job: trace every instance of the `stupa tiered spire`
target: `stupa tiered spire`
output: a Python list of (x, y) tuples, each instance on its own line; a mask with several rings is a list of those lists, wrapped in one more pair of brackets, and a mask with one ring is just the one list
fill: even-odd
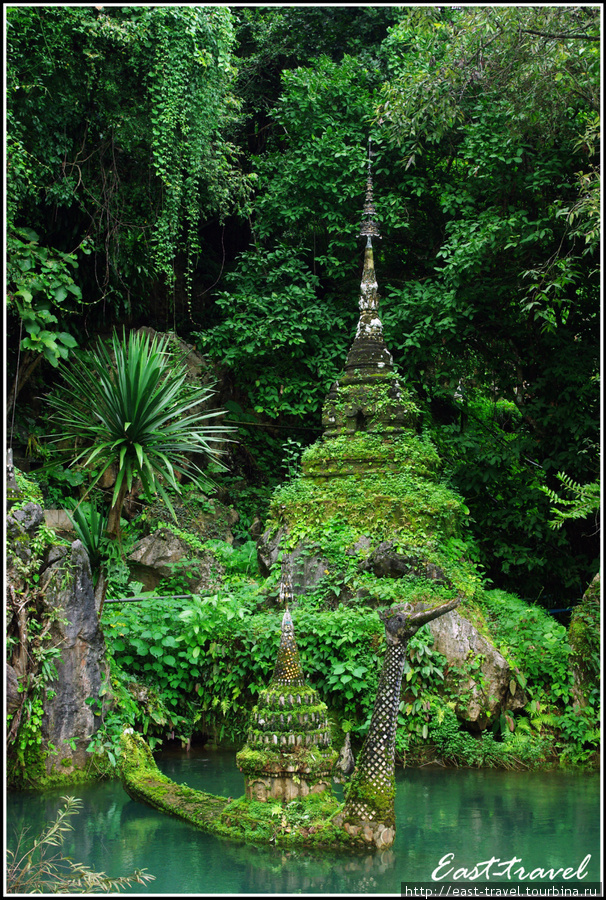
[(330, 789), (332, 772), (337, 756), (331, 745), (331, 737), (326, 705), (321, 701), (316, 690), (307, 683), (301, 667), (288, 600), (292, 600), (292, 585), (288, 562), (282, 565), (280, 598), (286, 605), (281, 627), (281, 638), (272, 679), (268, 687), (259, 692), (258, 703), (252, 710), (247, 742), (235, 759), (245, 778), (246, 798), (265, 802), (272, 800), (290, 801), (301, 796)]
[(281, 625), (281, 639), (270, 687), (281, 686), (300, 687), (305, 685), (305, 677), (301, 668), (295, 637), (292, 617), (287, 604), (292, 598), (292, 586), (288, 569), (283, 566), (280, 588), (280, 599), (286, 606)]
[(384, 340), (382, 323), (378, 313), (379, 302), (378, 285), (375, 274), (372, 237), (380, 237), (373, 195), (371, 149), (369, 140), (369, 152), (366, 197), (363, 209), (363, 218), (359, 236), (367, 237), (359, 302), (360, 316), (354, 341), (348, 355), (345, 366), (345, 376), (347, 380), (363, 378), (386, 374), (393, 370), (393, 360)]
[(373, 237), (380, 237), (379, 229), (376, 220), (376, 211), (373, 196), (373, 192), (371, 150), (371, 142), (369, 138), (368, 163), (368, 168), (366, 192), (366, 197), (363, 209), (363, 217), (359, 234), (362, 237), (367, 236), (367, 245), (370, 245)]

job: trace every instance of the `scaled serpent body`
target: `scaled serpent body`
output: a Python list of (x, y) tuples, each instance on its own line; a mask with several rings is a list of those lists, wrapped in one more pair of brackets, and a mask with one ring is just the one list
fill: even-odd
[(390, 846), (395, 836), (395, 740), (400, 702), (401, 685), (408, 641), (422, 625), (456, 608), (461, 600), (457, 598), (432, 609), (416, 609), (409, 605), (394, 607), (381, 614), (385, 627), (386, 653), (368, 733), (359, 756), (347, 793), (345, 808), (337, 819), (354, 838), (360, 834), (366, 841), (372, 840), (377, 847)]

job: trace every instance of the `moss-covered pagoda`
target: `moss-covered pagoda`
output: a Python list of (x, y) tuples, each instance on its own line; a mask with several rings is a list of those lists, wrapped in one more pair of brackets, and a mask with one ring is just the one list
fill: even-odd
[(245, 796), (233, 802), (176, 785), (160, 773), (142, 736), (125, 733), (119, 770), (126, 790), (133, 797), (218, 835), (260, 843), (382, 850), (392, 845), (395, 835), (395, 735), (407, 641), (423, 624), (454, 609), (462, 599), (459, 589), (439, 567), (433, 551), (439, 540), (456, 534), (463, 507), (459, 498), (438, 480), (438, 454), (418, 433), (418, 413), (411, 394), (396, 376), (379, 317), (372, 239), (377, 236), (369, 163), (369, 173), (361, 234), (366, 240), (358, 328), (341, 377), (330, 390), (323, 411), (324, 437), (304, 453), (301, 477), (274, 495), (265, 542), (268, 568), (283, 559), (282, 599), (290, 601), (299, 563), (306, 552), (327, 552), (321, 534), (336, 517), (347, 521), (350, 544), (345, 551), (358, 557), (361, 568), (372, 563), (387, 536), (393, 536), (390, 562), (419, 575), (419, 592), (384, 610), (386, 655), (369, 728), (342, 805), (333, 796), (331, 783), (337, 754), (331, 746), (325, 706), (303, 675), (298, 656), (291, 612), (286, 608), (273, 678), (252, 712), (247, 744), (237, 755), (237, 763), (245, 777)]
[[(119, 771), (125, 789), (131, 798), (183, 819), (201, 829), (225, 837), (262, 843), (367, 849), (387, 849), (395, 839), (395, 763), (394, 746), (407, 641), (423, 624), (457, 607), (458, 599), (427, 610), (395, 606), (383, 613), (387, 650), (368, 733), (342, 805), (333, 797), (331, 779), (336, 770), (337, 753), (332, 749), (325, 704), (320, 701), (316, 691), (306, 683), (300, 666), (291, 615), (285, 611), (275, 670), (270, 686), (260, 694), (259, 704), (253, 709), (247, 744), (235, 758), (245, 777), (245, 797), (232, 801), (176, 784), (160, 772), (144, 739), (130, 729), (123, 734)], [(305, 828), (299, 825), (304, 814)]]
[[(247, 743), (236, 757), (236, 763), (245, 776), (245, 795), (247, 799), (261, 801), (278, 800), (286, 802), (315, 793), (331, 790), (332, 771), (338, 754), (332, 747), (326, 704), (321, 701), (317, 692), (306, 680), (301, 668), (291, 615), (287, 606), (282, 620), (281, 639), (273, 676), (269, 686), (260, 692), (258, 703), (252, 710)], [(282, 581), (282, 595), (287, 598), (288, 584), (286, 577)]]

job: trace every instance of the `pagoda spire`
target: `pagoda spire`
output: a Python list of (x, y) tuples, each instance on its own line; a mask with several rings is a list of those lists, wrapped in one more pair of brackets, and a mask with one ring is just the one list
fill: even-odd
[(289, 602), (292, 598), (292, 587), (289, 569), (283, 565), (280, 587), (280, 600), (284, 602), (286, 606), (281, 625), (281, 639), (273, 675), (271, 681), (271, 686), (281, 685), (300, 686), (305, 685), (305, 679), (300, 663), (295, 637), (292, 617), (288, 607)]
[(380, 238), (380, 234), (376, 220), (376, 212), (373, 195), (371, 144), (369, 139), (368, 170), (365, 201), (363, 209), (363, 218), (359, 236), (366, 237), (366, 244), (359, 302), (360, 316), (354, 341), (348, 355), (345, 366), (345, 378), (356, 379), (361, 376), (374, 376), (386, 374), (393, 370), (393, 359), (384, 341), (382, 324), (378, 312), (379, 302), (378, 285), (375, 274), (372, 237)]
[(359, 234), (360, 237), (367, 236), (367, 246), (371, 244), (371, 237), (381, 238), (376, 220), (376, 211), (373, 196), (372, 165), (372, 159), (371, 140), (369, 137), (368, 162), (368, 168), (366, 190), (366, 197), (363, 209), (363, 217)]

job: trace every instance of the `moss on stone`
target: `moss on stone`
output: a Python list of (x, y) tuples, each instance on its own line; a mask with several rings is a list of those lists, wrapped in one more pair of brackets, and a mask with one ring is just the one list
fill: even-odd
[(305, 534), (307, 540), (322, 543), (326, 525), (340, 518), (347, 521), (356, 539), (366, 535), (380, 542), (395, 536), (408, 543), (424, 543), (431, 539), (444, 540), (456, 534), (464, 513), (461, 499), (445, 486), (425, 480), (417, 480), (401, 472), (393, 473), (369, 473), (363, 478), (351, 475), (323, 484), (304, 478), (289, 484), (274, 494), (270, 508), (270, 527), (286, 526), (292, 539), (297, 540)]
[(132, 799), (143, 802), (152, 807), (185, 820), (205, 831), (213, 831), (213, 823), (228, 802), (227, 798), (212, 795), (177, 784), (161, 773), (158, 769), (150, 749), (141, 736), (135, 733), (123, 733), (121, 740), (121, 752), (118, 769), (124, 788)]
[(338, 756), (337, 751), (331, 748), (327, 749), (313, 748), (298, 746), (292, 748), (287, 752), (276, 748), (260, 749), (246, 745), (236, 756), (236, 764), (245, 776), (284, 771), (290, 768), (300, 772), (305, 772), (307, 780), (311, 781), (331, 771)]
[(365, 474), (372, 470), (410, 472), (416, 476), (435, 480), (440, 464), (439, 458), (434, 446), (411, 432), (397, 435), (373, 434), (359, 432), (352, 435), (342, 435), (317, 442), (303, 452), (301, 463), (304, 475), (316, 480), (349, 474)]
[(419, 410), (412, 394), (393, 373), (376, 373), (364, 375), (354, 370), (346, 375), (333, 385), (326, 399), (322, 413), (322, 421), (326, 429), (325, 436), (356, 433), (360, 430), (367, 432), (384, 432), (387, 428), (400, 431), (404, 428), (416, 428), (419, 418)]
[(571, 648), (570, 664), (574, 679), (577, 701), (583, 705), (587, 703), (591, 690), (600, 686), (600, 577), (598, 573), (587, 590), (581, 602), (574, 608), (568, 630), (568, 638)]
[(256, 844), (269, 844), (288, 847), (314, 847), (323, 849), (352, 848), (351, 839), (343, 829), (333, 824), (334, 817), (342, 811), (342, 806), (328, 791), (302, 797), (285, 804), (260, 802), (243, 798), (231, 802), (223, 810), (216, 825), (215, 834)]
[[(360, 773), (356, 770), (353, 774), (350, 784), (346, 788), (345, 792), (346, 798), (346, 808), (357, 802), (364, 805), (372, 812), (374, 821), (381, 822), (388, 827), (395, 827), (395, 779), (393, 775), (382, 789), (377, 783), (369, 781), (366, 776), (360, 777)], [(359, 824), (359, 817), (349, 815), (343, 820), (355, 824)]]
[[(248, 800), (244, 797), (233, 801), (177, 784), (159, 771), (149, 747), (142, 737), (135, 733), (124, 733), (121, 739), (122, 750), (118, 769), (124, 788), (131, 798), (182, 819), (204, 831), (235, 840), (283, 846), (305, 846), (325, 849), (353, 847), (350, 835), (331, 822), (343, 807), (329, 790), (307, 795), (285, 804)], [(257, 751), (247, 751), (242, 759), (253, 761), (258, 758)], [(312, 750), (301, 754), (310, 764), (314, 764)]]

